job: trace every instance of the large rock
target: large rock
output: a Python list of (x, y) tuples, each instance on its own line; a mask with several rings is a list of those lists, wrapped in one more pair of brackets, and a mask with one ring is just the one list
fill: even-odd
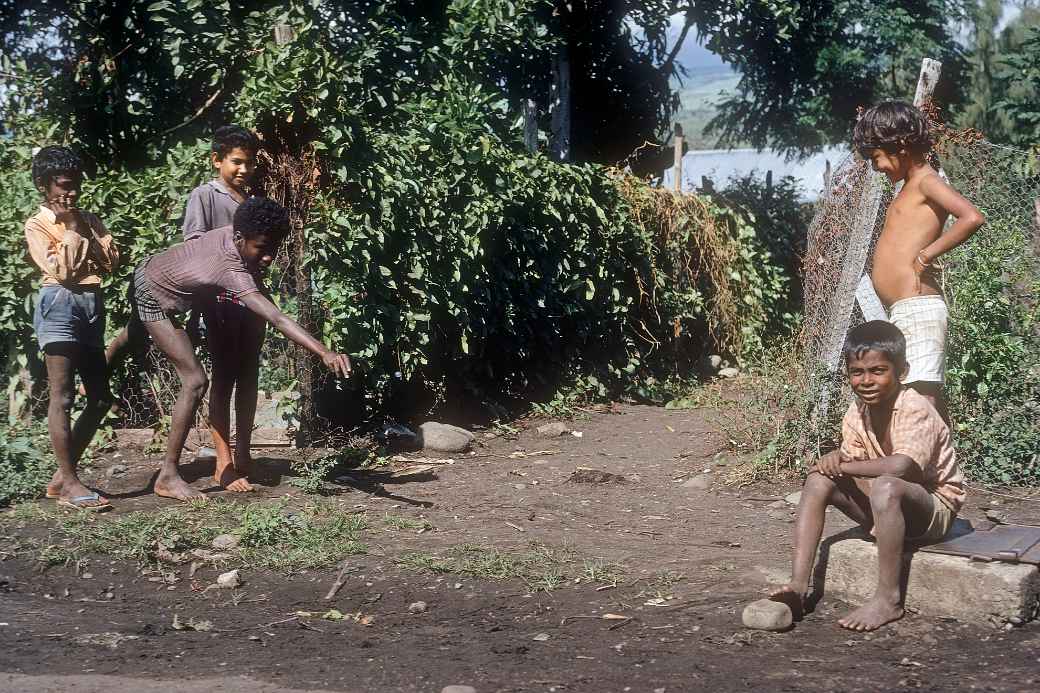
[[(925, 616), (954, 618), (967, 623), (995, 625), (1024, 622), (1036, 617), (1040, 601), (1040, 570), (1034, 565), (975, 561), (962, 557), (920, 552), (908, 552), (903, 555), (904, 569), (910, 568), (906, 581), (906, 607), (915, 609)], [(875, 544), (861, 539), (847, 539), (831, 544), (825, 555), (821, 555), (819, 571), (825, 571), (824, 592), (841, 595), (852, 604), (861, 604), (873, 595), (876, 584), (877, 556)]]
[(456, 426), (434, 422), (426, 422), (419, 427), (423, 448), (430, 451), (453, 453), (466, 451), (476, 437), (472, 432)]
[(742, 621), (744, 626), (752, 629), (772, 631), (782, 631), (790, 628), (793, 622), (793, 617), (790, 607), (783, 603), (767, 599), (760, 599), (747, 605), (742, 613)]

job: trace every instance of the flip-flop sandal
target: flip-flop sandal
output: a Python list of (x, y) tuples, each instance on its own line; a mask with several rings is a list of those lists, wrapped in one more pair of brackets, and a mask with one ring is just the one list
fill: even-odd
[(95, 492), (87, 495), (76, 497), (67, 500), (58, 498), (57, 505), (61, 507), (66, 507), (71, 509), (92, 512), (101, 512), (112, 508), (113, 506), (107, 500), (103, 504), (85, 505), (89, 502), (96, 502), (101, 500), (100, 495)]

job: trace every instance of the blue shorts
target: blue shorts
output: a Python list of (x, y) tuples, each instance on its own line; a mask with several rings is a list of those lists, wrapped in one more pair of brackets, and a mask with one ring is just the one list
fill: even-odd
[(34, 329), (41, 350), (51, 343), (69, 342), (104, 350), (105, 312), (102, 289), (98, 286), (68, 288), (57, 284), (47, 284), (40, 289), (34, 312)]

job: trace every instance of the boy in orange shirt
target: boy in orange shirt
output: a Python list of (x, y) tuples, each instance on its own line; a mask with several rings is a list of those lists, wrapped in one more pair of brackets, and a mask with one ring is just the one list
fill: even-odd
[(843, 419), (841, 448), (822, 457), (809, 471), (802, 493), (794, 531), (794, 555), (791, 581), (770, 596), (790, 606), (796, 620), (801, 617), (811, 569), (824, 527), (826, 507), (833, 506), (877, 537), (878, 581), (873, 599), (838, 622), (843, 627), (858, 631), (871, 631), (902, 617), (901, 558), (906, 541), (931, 544), (943, 538), (963, 504), (965, 493), (948, 427), (927, 398), (899, 381), (907, 372), (906, 341), (900, 329), (886, 321), (870, 321), (850, 330), (844, 352), (849, 380), (858, 401), (851, 404)]
[[(58, 468), (46, 490), (46, 495), (66, 507), (95, 511), (111, 508), (109, 501), (86, 487), (77, 476), (77, 463), (112, 403), (104, 352), (105, 310), (101, 283), (102, 275), (112, 272), (118, 264), (119, 252), (106, 228), (94, 214), (78, 208), (77, 204), (83, 177), (80, 158), (66, 147), (50, 146), (41, 149), (32, 160), (32, 177), (44, 199), (38, 212), (26, 221), (24, 231), (30, 255), (43, 274), (34, 314), (34, 327), (39, 345), (43, 349), (49, 387), (48, 428)], [(87, 401), (84, 410), (72, 427), (71, 412), (75, 397), (74, 384), (76, 373), (81, 377)]]

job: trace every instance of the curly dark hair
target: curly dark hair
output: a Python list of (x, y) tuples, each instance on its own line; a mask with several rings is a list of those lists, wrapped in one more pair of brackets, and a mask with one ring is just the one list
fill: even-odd
[(34, 156), (32, 160), (32, 178), (35, 185), (39, 187), (46, 188), (58, 175), (67, 175), (74, 178), (82, 179), (83, 175), (81, 158), (68, 147), (51, 145), (41, 148)]
[(231, 124), (222, 126), (216, 129), (214, 133), (211, 149), (216, 155), (218, 159), (222, 159), (237, 147), (255, 153), (260, 149), (260, 141), (256, 134), (240, 126)]
[(874, 320), (859, 325), (849, 331), (843, 353), (846, 363), (853, 358), (861, 358), (868, 351), (875, 351), (885, 355), (899, 372), (906, 364), (906, 341), (903, 332), (892, 323), (881, 320)]
[(927, 120), (919, 109), (905, 102), (899, 101), (885, 101), (864, 112), (854, 127), (853, 142), (855, 149), (866, 158), (871, 150), (880, 149), (890, 154), (896, 154), (903, 149), (912, 154), (927, 154), (931, 149), (933, 144)]
[(289, 232), (290, 224), (288, 213), (285, 208), (273, 200), (261, 197), (253, 197), (246, 200), (236, 209), (233, 219), (234, 232), (246, 238), (254, 238), (260, 236), (266, 236), (274, 240), (282, 241)]

